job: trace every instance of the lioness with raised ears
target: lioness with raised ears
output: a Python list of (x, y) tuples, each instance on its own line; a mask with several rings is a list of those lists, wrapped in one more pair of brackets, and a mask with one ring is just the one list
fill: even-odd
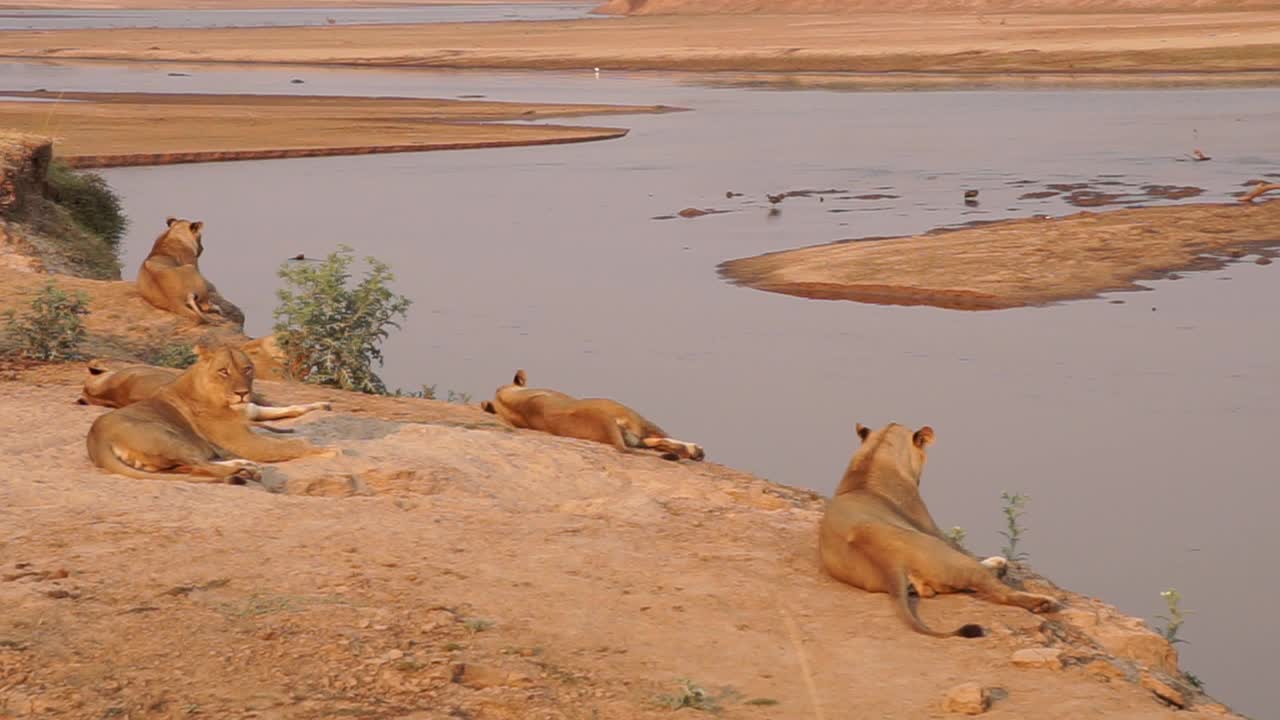
[(166, 220), (168, 229), (157, 238), (149, 254), (140, 267), (136, 283), (139, 293), (146, 302), (158, 308), (205, 323), (212, 322), (212, 315), (222, 315), (222, 310), (210, 301), (211, 287), (198, 268), (198, 259), (203, 251), (201, 233), (204, 223), (170, 217)]
[(659, 427), (632, 409), (614, 400), (595, 398), (579, 399), (554, 390), (527, 387), (527, 374), (522, 370), (517, 370), (512, 383), (496, 389), (494, 400), (481, 403), (484, 410), (497, 415), (514, 427), (542, 431), (555, 435), (593, 441), (611, 445), (623, 452), (635, 450), (655, 450), (667, 459), (677, 460), (683, 458), (702, 460), (706, 454), (700, 446), (671, 438)]
[(821, 520), (819, 543), (822, 565), (834, 578), (867, 591), (888, 593), (902, 619), (915, 631), (932, 636), (981, 637), (984, 633), (980, 626), (969, 624), (952, 631), (935, 631), (922, 622), (908, 600), (908, 585), (914, 585), (922, 598), (938, 593), (972, 591), (982, 598), (998, 603), (1021, 606), (1033, 612), (1053, 612), (1059, 605), (1052, 597), (1013, 590), (994, 576), (993, 569), (1004, 566), (1004, 558), (992, 558), (982, 563), (953, 546), (941, 533), (920, 496), (919, 486), (926, 459), (926, 447), (934, 441), (935, 433), (928, 425), (914, 432), (894, 422), (875, 432), (858, 423), (856, 432), (862, 440)]
[(150, 397), (97, 417), (86, 436), (88, 454), (95, 464), (112, 473), (147, 479), (190, 479), (194, 481), (241, 483), (249, 479), (262, 479), (258, 462), (280, 462), (311, 455), (337, 455), (337, 450), (319, 447), (301, 439), (272, 439), (252, 432), (244, 407), (251, 399), (254, 371), (252, 363), (244, 352), (230, 347), (209, 348), (197, 345), (198, 362)]
[[(175, 369), (142, 365), (129, 365), (113, 368), (110, 361), (95, 359), (86, 364), (89, 374), (84, 383), (79, 404), (121, 408), (152, 397), (179, 377), (182, 372)], [(331, 404), (326, 401), (294, 405), (278, 406), (268, 404), (257, 393), (253, 393), (250, 401), (242, 406), (246, 419), (257, 422), (293, 418), (315, 411), (331, 409)], [(289, 432), (267, 427), (276, 432)]]

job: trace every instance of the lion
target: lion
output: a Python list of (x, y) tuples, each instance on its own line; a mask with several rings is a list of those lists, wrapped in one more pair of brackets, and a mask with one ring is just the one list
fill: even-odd
[[(84, 383), (79, 404), (119, 408), (152, 397), (179, 377), (181, 370), (143, 365), (124, 366), (113, 370), (109, 361), (95, 359), (86, 364), (89, 374)], [(319, 402), (285, 406), (271, 406), (256, 391), (243, 407), (246, 419), (257, 422), (298, 417), (314, 411), (331, 409), (331, 403)], [(267, 426), (262, 427), (275, 432), (291, 432)]]
[(985, 633), (979, 625), (968, 624), (949, 632), (936, 631), (923, 623), (908, 599), (908, 585), (914, 585), (919, 595), (926, 598), (936, 593), (972, 591), (993, 602), (1020, 606), (1036, 613), (1057, 611), (1059, 603), (1049, 596), (1017, 591), (997, 579), (991, 570), (1004, 568), (1005, 559), (997, 557), (981, 562), (953, 546), (937, 527), (920, 495), (919, 485), (926, 458), (925, 448), (935, 440), (935, 433), (928, 425), (914, 432), (894, 422), (876, 432), (858, 423), (857, 432), (862, 441), (826, 509), (820, 528), (819, 546), (823, 568), (836, 579), (863, 590), (888, 593), (899, 615), (916, 632), (937, 637), (980, 637)]
[(515, 427), (542, 431), (555, 435), (593, 441), (611, 445), (623, 452), (638, 450), (656, 450), (666, 459), (675, 460), (683, 458), (701, 461), (706, 456), (701, 446), (671, 438), (667, 433), (632, 409), (616, 401), (596, 398), (578, 399), (558, 391), (527, 387), (527, 376), (524, 370), (517, 370), (512, 383), (498, 388), (493, 401), (482, 402), (482, 409), (498, 416)]
[(211, 286), (200, 272), (197, 261), (203, 250), (201, 233), (203, 226), (202, 221), (191, 221), (170, 217), (167, 221), (167, 229), (156, 240), (149, 254), (140, 267), (136, 283), (139, 293), (146, 302), (158, 308), (204, 323), (212, 322), (212, 315), (223, 315), (222, 309), (210, 301)]
[(197, 346), (197, 362), (150, 397), (99, 416), (91, 426), (86, 441), (89, 457), (98, 466), (112, 473), (147, 479), (174, 479), (183, 474), (198, 482), (230, 482), (235, 484), (261, 479), (260, 463), (285, 461), (311, 455), (335, 456), (337, 451), (297, 439), (281, 440), (258, 435), (251, 430), (245, 409), (253, 390), (254, 367), (245, 353), (235, 348)]

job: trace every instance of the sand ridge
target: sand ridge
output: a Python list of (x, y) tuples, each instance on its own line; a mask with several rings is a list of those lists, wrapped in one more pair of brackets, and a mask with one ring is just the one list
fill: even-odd
[(909, 237), (860, 241), (852, 240), (726, 261), (719, 268), (722, 276), (735, 283), (762, 290), (818, 299), (839, 299), (890, 305), (928, 305), (952, 309), (991, 310), (1093, 297), (1103, 292), (1140, 289), (1139, 281), (1167, 276), (1177, 271), (1219, 267), (1227, 260), (1258, 252), (1267, 263), (1280, 245), (1280, 201), (1249, 204), (1203, 204), (1079, 213), (1061, 218), (1037, 217), (988, 223), (974, 228), (940, 231)]

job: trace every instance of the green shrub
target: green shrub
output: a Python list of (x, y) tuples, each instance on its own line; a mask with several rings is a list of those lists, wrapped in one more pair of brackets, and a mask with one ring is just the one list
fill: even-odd
[(105, 241), (114, 251), (117, 247), (127, 227), (127, 219), (123, 212), (120, 199), (101, 176), (95, 173), (74, 171), (61, 162), (55, 161), (50, 165), (46, 178), (55, 202), (68, 210), (72, 218), (82, 227)]
[(352, 249), (344, 245), (321, 262), (286, 262), (277, 272), (287, 285), (276, 292), (281, 305), (275, 310), (275, 332), (293, 375), (308, 382), (374, 394), (387, 394), (384, 383), (373, 370), (374, 361), (381, 367), (383, 360), (381, 344), (389, 336), (389, 328), (400, 329), (397, 319), (405, 318), (411, 301), (392, 292), (388, 285), (394, 278), (387, 265), (373, 258), (365, 258), (368, 269), (363, 279), (353, 287), (349, 287)]
[(31, 311), (20, 318), (11, 310), (6, 313), (6, 330), (18, 341), (20, 354), (31, 359), (46, 361), (75, 359), (79, 357), (79, 347), (85, 336), (81, 317), (88, 314), (87, 297), (84, 293), (77, 291), (73, 294), (67, 293), (50, 280), (31, 304)]
[(999, 533), (1005, 538), (1007, 543), (1002, 549), (1002, 555), (1010, 562), (1019, 562), (1027, 559), (1027, 553), (1018, 551), (1018, 546), (1026, 530), (1019, 520), (1024, 513), (1026, 505), (1030, 498), (1019, 493), (1002, 492), (1001, 497), (1003, 504), (1002, 511), (1005, 517), (1007, 530)]
[(164, 367), (179, 369), (186, 369), (195, 363), (198, 358), (192, 346), (184, 344), (172, 344), (150, 353), (145, 358), (148, 364)]

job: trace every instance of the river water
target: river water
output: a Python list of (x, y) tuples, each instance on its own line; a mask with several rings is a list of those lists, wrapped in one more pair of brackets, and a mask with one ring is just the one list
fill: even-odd
[(441, 23), (576, 19), (587, 16), (594, 3), (570, 2), (466, 4), (384, 8), (350, 8), (244, 9), (211, 10), (207, 9), (162, 9), (128, 10), (96, 9), (56, 10), (45, 9), (31, 10), (0, 9), (0, 30), (41, 30), (111, 28), (202, 28)]
[[(856, 444), (854, 423), (932, 425), (938, 433), (922, 489), (941, 526), (963, 526), (976, 552), (998, 551), (1001, 491), (1029, 494), (1025, 548), (1035, 567), (1060, 583), (1150, 618), (1163, 612), (1160, 590), (1176, 587), (1193, 613), (1183, 631), (1183, 664), (1223, 700), (1262, 718), (1272, 705), (1264, 674), (1280, 636), (1270, 607), (1280, 579), (1264, 571), (1278, 547), (1272, 517), (1280, 495), (1268, 447), (1280, 423), (1280, 335), (1272, 316), (1280, 299), (1277, 269), (1245, 260), (1221, 270), (1148, 283), (1154, 289), (1044, 307), (979, 313), (808, 300), (734, 287), (717, 278), (715, 267), (725, 259), (851, 237), (905, 234), (978, 220), (1078, 211), (1059, 196), (1021, 200), (1026, 192), (1079, 183), (1137, 194), (1148, 184), (1204, 188), (1199, 200), (1227, 200), (1244, 180), (1280, 170), (1280, 90), (857, 93), (715, 89), (673, 76), (188, 68), (178, 84), (167, 66), (25, 65), (0, 70), (0, 89), (298, 92), (288, 79), (306, 77), (305, 92), (593, 102), (666, 103), (692, 112), (574, 120), (633, 128), (622, 140), (569, 146), (119, 169), (104, 173), (123, 196), (133, 224), (125, 245), (126, 267), (135, 268), (170, 214), (207, 221), (202, 269), (246, 312), (251, 335), (269, 331), (278, 264), (291, 255), (323, 256), (341, 242), (390, 263), (414, 304), (406, 327), (386, 344), (388, 384), (412, 389), (427, 383), (484, 397), (522, 366), (535, 384), (628, 401), (675, 435), (704, 444), (710, 458), (785, 483), (831, 492)], [(788, 198), (772, 218), (763, 194), (796, 189), (840, 190), (829, 195)], [(695, 219), (656, 220), (690, 205), (731, 211)], [(1210, 163), (1183, 160), (1197, 146), (1214, 158)], [(961, 202), (970, 187), (981, 191), (977, 208)]]

